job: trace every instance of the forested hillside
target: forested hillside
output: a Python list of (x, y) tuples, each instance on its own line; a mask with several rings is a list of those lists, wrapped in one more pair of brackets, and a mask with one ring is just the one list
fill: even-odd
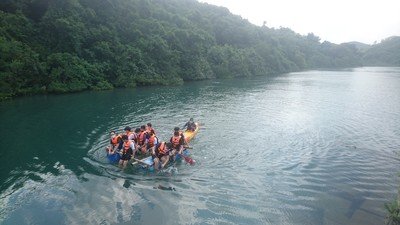
[(384, 40), (380, 43), (373, 46), (366, 51), (363, 55), (363, 60), (364, 64), (374, 66), (400, 66), (400, 37), (391, 37)]
[[(321, 43), (318, 37), (313, 34), (302, 36), (287, 28), (276, 29), (255, 26), (238, 16), (231, 14), (226, 8), (209, 5), (192, 0), (1, 0), (0, 8), (0, 98), (37, 93), (57, 93), (78, 91), (90, 89), (98, 90), (116, 87), (133, 87), (139, 85), (167, 85), (180, 84), (184, 81), (215, 78), (244, 77), (273, 74), (315, 68), (331, 68), (362, 66), (363, 53), (354, 45), (338, 45), (327, 42)], [(374, 53), (368, 53), (364, 58), (368, 62), (374, 62)]]

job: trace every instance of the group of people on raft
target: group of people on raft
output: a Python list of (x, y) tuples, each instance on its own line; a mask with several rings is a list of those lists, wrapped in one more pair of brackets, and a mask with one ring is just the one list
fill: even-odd
[[(120, 156), (119, 165), (126, 167), (127, 163), (133, 158), (135, 158), (140, 155), (146, 155), (151, 154), (154, 162), (154, 168), (158, 169), (166, 166), (170, 159), (175, 160), (176, 156), (183, 153), (183, 150), (188, 147), (183, 133), (179, 127), (175, 127), (173, 135), (168, 142), (163, 141), (159, 141), (151, 123), (147, 123), (147, 125), (143, 125), (139, 128), (132, 130), (132, 128), (128, 126), (124, 128), (124, 133), (118, 134), (114, 131), (110, 131), (110, 146), (106, 147), (107, 155), (119, 154)], [(186, 126), (186, 130), (195, 131), (196, 125), (191, 117), (190, 120), (184, 125), (183, 130)]]

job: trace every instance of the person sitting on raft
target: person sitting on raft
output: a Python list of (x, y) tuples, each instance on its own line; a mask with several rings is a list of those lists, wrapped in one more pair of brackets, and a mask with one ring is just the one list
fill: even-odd
[(109, 146), (106, 148), (107, 154), (111, 155), (115, 153), (115, 151), (120, 150), (122, 147), (122, 140), (121, 135), (118, 135), (115, 131), (111, 131), (110, 134), (110, 146)]
[(134, 154), (135, 152), (135, 145), (133, 141), (129, 140), (127, 135), (122, 135), (123, 145), (122, 144), (121, 158), (119, 162), (119, 165), (121, 165), (125, 168), (127, 164)]
[(179, 132), (179, 135), (183, 138), (184, 142), (184, 146), (187, 146), (188, 144), (185, 137), (183, 132), (181, 131), (179, 127), (175, 127), (174, 129), (174, 133), (177, 132)]
[(183, 127), (183, 128), (187, 127), (187, 130), (191, 131), (195, 131), (196, 127), (197, 127), (193, 119), (194, 118), (190, 118), (190, 119)]
[(149, 152), (153, 152), (153, 151), (155, 147), (158, 143), (158, 139), (154, 132), (154, 130), (152, 130), (149, 132), (149, 136), (147, 144), (147, 151)]
[(175, 161), (176, 154), (182, 154), (183, 152), (183, 148), (185, 141), (183, 136), (177, 131), (175, 131), (173, 136), (170, 138), (170, 142), (172, 145), (172, 150), (171, 155), (173, 155)]
[(140, 128), (136, 128), (134, 131), (133, 139), (132, 140), (136, 143), (134, 144), (138, 145), (138, 141), (141, 130)]
[(149, 135), (146, 130), (146, 126), (144, 125), (142, 125), (140, 129), (140, 132), (138, 137), (137, 148), (142, 154), (146, 154), (147, 152), (147, 144), (149, 137)]
[(170, 159), (169, 152), (172, 146), (171, 143), (161, 142), (162, 143), (158, 143), (152, 151), (152, 155), (154, 162), (154, 168), (157, 170), (164, 168), (166, 166)]
[(129, 140), (133, 140), (134, 138), (134, 131), (133, 133), (131, 127), (127, 126), (124, 128), (125, 133), (128, 137)]
[(151, 123), (147, 123), (146, 129), (149, 134), (152, 132), (155, 134), (156, 134), (155, 130), (153, 129), (155, 128), (153, 128)]

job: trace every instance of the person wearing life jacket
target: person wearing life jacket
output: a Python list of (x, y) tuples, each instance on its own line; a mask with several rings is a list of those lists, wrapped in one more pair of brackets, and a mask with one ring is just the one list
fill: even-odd
[(123, 145), (120, 154), (121, 154), (121, 158), (119, 162), (119, 164), (123, 166), (124, 167), (126, 167), (127, 164), (134, 154), (135, 150), (135, 145), (133, 141), (128, 139), (128, 136), (126, 135), (122, 135)]
[(131, 139), (135, 142), (136, 146), (138, 143), (138, 139), (141, 129), (139, 128), (135, 128), (133, 136), (133, 139)]
[(191, 131), (195, 131), (196, 127), (197, 127), (193, 119), (194, 118), (190, 118), (190, 119), (183, 127), (183, 128), (187, 127), (187, 130)]
[(125, 133), (128, 137), (129, 140), (133, 140), (134, 136), (134, 132), (133, 134), (131, 127), (127, 126), (124, 128)]
[(180, 154), (182, 154), (183, 150), (183, 148), (185, 141), (183, 136), (177, 131), (175, 131), (173, 136), (170, 138), (170, 142), (172, 145), (172, 152), (171, 152), (174, 156), (179, 153)]
[(110, 134), (110, 146), (109, 146), (106, 148), (107, 154), (114, 154), (116, 150), (118, 150), (122, 148), (122, 140), (121, 135), (118, 135), (115, 131), (111, 131)]
[(147, 123), (146, 129), (149, 134), (152, 130), (154, 133), (155, 134), (156, 134), (155, 130), (153, 129), (155, 128), (153, 128), (151, 123)]
[(146, 130), (146, 126), (144, 125), (142, 125), (140, 129), (140, 132), (138, 138), (137, 149), (139, 149), (144, 155), (147, 151), (147, 144), (149, 136)]
[(184, 146), (187, 146), (188, 144), (185, 137), (183, 132), (181, 131), (179, 127), (175, 127), (174, 130), (174, 132), (179, 132), (179, 133), (182, 137), (184, 141)]
[(157, 171), (161, 166), (161, 169), (164, 168), (169, 161), (170, 158), (169, 153), (170, 150), (172, 146), (171, 143), (161, 142), (155, 146), (155, 147), (152, 152), (152, 156), (154, 161), (154, 167)]
[(148, 151), (152, 152), (153, 148), (158, 144), (158, 139), (156, 135), (155, 134), (154, 130), (152, 130), (149, 132), (149, 136), (147, 144), (147, 151)]

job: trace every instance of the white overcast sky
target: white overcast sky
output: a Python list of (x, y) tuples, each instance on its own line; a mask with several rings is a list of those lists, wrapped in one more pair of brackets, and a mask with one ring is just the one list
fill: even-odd
[(400, 36), (400, 0), (313, 0), (199, 0), (199, 1), (228, 8), (234, 14), (239, 15), (257, 25), (262, 25), (265, 20), (268, 27), (287, 27), (303, 35), (311, 32), (320, 37), (322, 41), (327, 41), (339, 44), (345, 42), (356, 41), (371, 44), (375, 41), (380, 42), (381, 40), (391, 36)]

